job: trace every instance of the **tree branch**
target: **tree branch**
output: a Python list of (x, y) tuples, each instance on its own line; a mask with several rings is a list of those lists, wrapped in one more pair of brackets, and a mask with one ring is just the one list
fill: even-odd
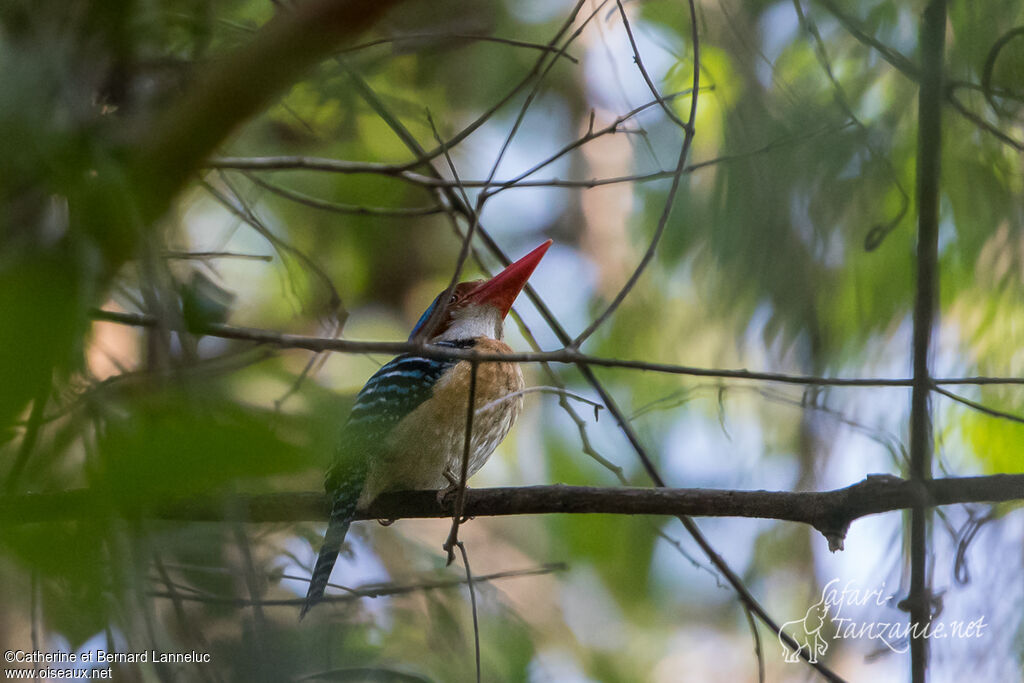
[[(871, 378), (830, 377), (732, 369), (705, 368), (672, 364), (595, 356), (567, 348), (550, 351), (491, 354), (479, 353), (472, 350), (432, 346), (406, 342), (363, 341), (282, 333), (275, 331), (221, 324), (209, 324), (190, 331), (196, 334), (248, 342), (281, 348), (352, 353), (382, 353), (394, 355), (411, 352), (430, 358), (468, 360), (482, 362), (558, 363), (636, 370), (700, 377), (773, 382), (798, 385), (864, 387), (912, 387), (913, 378)], [(133, 326), (152, 327), (158, 323), (152, 315), (95, 309), (91, 313), (93, 320)], [(934, 385), (1024, 385), (1024, 377), (999, 377), (973, 376), (932, 379)]]
[[(913, 384), (911, 401), (909, 457), (909, 474), (914, 483), (925, 483), (932, 478), (933, 444), (930, 365), (933, 333), (938, 312), (939, 281), (938, 246), (942, 133), (941, 127), (944, 72), (944, 44), (946, 29), (946, 0), (930, 0), (924, 11), (920, 27), (921, 73), (918, 103), (917, 178), (918, 225), (916, 257), (915, 300), (913, 320)], [(928, 578), (928, 547), (931, 512), (927, 505), (920, 503), (912, 508), (910, 523), (910, 587), (904, 604), (914, 631), (910, 641), (911, 675), (913, 683), (926, 683), (928, 664), (928, 641), (918, 629), (926, 627), (937, 611)]]
[(180, 191), (194, 169), (241, 123), (265, 108), (277, 94), (294, 83), (314, 65), (372, 25), (397, 0), (316, 0), (301, 5), (293, 11), (281, 13), (261, 28), (250, 44), (225, 58), (157, 120), (149, 137), (140, 147), (135, 166), (148, 183), (141, 186), (147, 192), (143, 197), (142, 216), (151, 221), (161, 216), (172, 198)]
[[(464, 512), (469, 517), (482, 517), (533, 514), (604, 514), (733, 517), (783, 520), (809, 524), (825, 534), (833, 550), (840, 549), (850, 523), (864, 516), (921, 506), (1024, 500), (1024, 474), (947, 478), (916, 482), (888, 475), (869, 475), (865, 480), (844, 488), (822, 492), (756, 491), (684, 488), (594, 487), (559, 485), (465, 489)], [(76, 489), (57, 493), (27, 494), (0, 499), (0, 520), (4, 523), (37, 523), (88, 518), (119, 512), (110, 508), (111, 495), (89, 489)], [(323, 493), (297, 492), (240, 496), (232, 506), (233, 518), (255, 523), (317, 521), (328, 518), (330, 502)], [(446, 518), (453, 515), (457, 503), (450, 498), (440, 503), (435, 491), (409, 491), (384, 493), (370, 505), (357, 511), (356, 519)], [(149, 510), (121, 510), (125, 515), (130, 513), (170, 521), (200, 522), (223, 521), (226, 507), (221, 496), (184, 499)]]

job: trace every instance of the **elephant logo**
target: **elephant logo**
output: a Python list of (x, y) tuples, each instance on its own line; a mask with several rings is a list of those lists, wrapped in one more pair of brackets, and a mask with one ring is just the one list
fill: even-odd
[(809, 608), (802, 619), (790, 621), (782, 625), (781, 631), (785, 631), (788, 626), (798, 647), (795, 651), (787, 645), (780, 632), (779, 641), (782, 647), (785, 661), (792, 664), (799, 660), (801, 651), (806, 650), (807, 661), (812, 664), (817, 662), (819, 655), (823, 655), (827, 651), (829, 643), (823, 636), (821, 632), (827, 621), (828, 605), (823, 594), (822, 599)]

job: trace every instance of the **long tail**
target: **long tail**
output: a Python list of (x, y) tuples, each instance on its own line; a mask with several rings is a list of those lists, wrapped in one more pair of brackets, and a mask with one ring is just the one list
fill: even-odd
[(300, 613), (300, 621), (311, 608), (321, 601), (323, 595), (344, 540), (355, 513), (358, 496), (358, 491), (353, 495), (338, 495), (335, 499), (325, 537), (309, 584), (305, 602)]

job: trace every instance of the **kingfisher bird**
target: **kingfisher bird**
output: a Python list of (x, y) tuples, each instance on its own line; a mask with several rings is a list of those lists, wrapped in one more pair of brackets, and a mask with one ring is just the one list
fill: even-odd
[[(425, 358), (411, 353), (400, 355), (381, 367), (359, 392), (342, 433), (335, 460), (327, 474), (324, 485), (333, 503), (330, 518), (299, 619), (321, 600), (356, 509), (365, 506), (386, 490), (444, 490), (460, 484), (472, 363), (466, 360)], [(416, 340), (435, 317), (428, 343), (434, 346), (476, 350), (483, 353), (511, 353), (511, 348), (503, 342), (503, 322), (516, 298), (553, 241), (548, 240), (489, 280), (465, 281), (454, 286), (446, 302), (441, 300), (448, 290), (442, 292), (420, 317), (408, 340)], [(505, 437), (521, 411), (524, 382), (520, 366), (510, 362), (487, 362), (478, 364), (467, 477), (478, 471)]]

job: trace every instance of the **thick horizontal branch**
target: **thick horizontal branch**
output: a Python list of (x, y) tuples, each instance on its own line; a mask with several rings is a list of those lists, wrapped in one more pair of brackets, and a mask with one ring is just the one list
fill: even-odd
[[(887, 475), (871, 475), (852, 486), (825, 492), (807, 492), (650, 488), (606, 488), (557, 485), (466, 490), (465, 514), (474, 517), (559, 513), (734, 517), (772, 519), (806, 523), (824, 533), (833, 549), (840, 549), (849, 525), (858, 517), (921, 506), (1024, 500), (1024, 474), (937, 479), (918, 483)], [(330, 510), (329, 500), (321, 493), (301, 492), (245, 496), (228, 500), (221, 497), (182, 500), (135, 514), (164, 520), (205, 522), (232, 518), (261, 523), (327, 520)], [(0, 523), (26, 523), (85, 518), (110, 513), (110, 497), (84, 488), (60, 493), (13, 496), (0, 500)], [(357, 519), (450, 518), (455, 500), (440, 502), (434, 490), (386, 493), (357, 514)]]
[[(626, 359), (607, 358), (586, 354), (570, 348), (529, 353), (493, 354), (478, 353), (472, 350), (425, 345), (408, 342), (360, 341), (289, 334), (259, 329), (220, 324), (211, 324), (192, 331), (197, 334), (279, 347), (321, 352), (374, 353), (397, 354), (411, 352), (430, 358), (474, 360), (480, 362), (555, 363), (639, 370), (661, 373), (727, 379), (766, 381), (790, 384), (820, 386), (911, 387), (914, 381), (909, 378), (841, 378), (752, 371), (744, 369), (714, 369)], [(94, 309), (92, 316), (94, 320), (134, 326), (151, 327), (157, 324), (156, 318), (151, 315)], [(934, 379), (935, 385), (976, 385), (999, 384), (1024, 385), (1024, 377), (962, 377)]]

